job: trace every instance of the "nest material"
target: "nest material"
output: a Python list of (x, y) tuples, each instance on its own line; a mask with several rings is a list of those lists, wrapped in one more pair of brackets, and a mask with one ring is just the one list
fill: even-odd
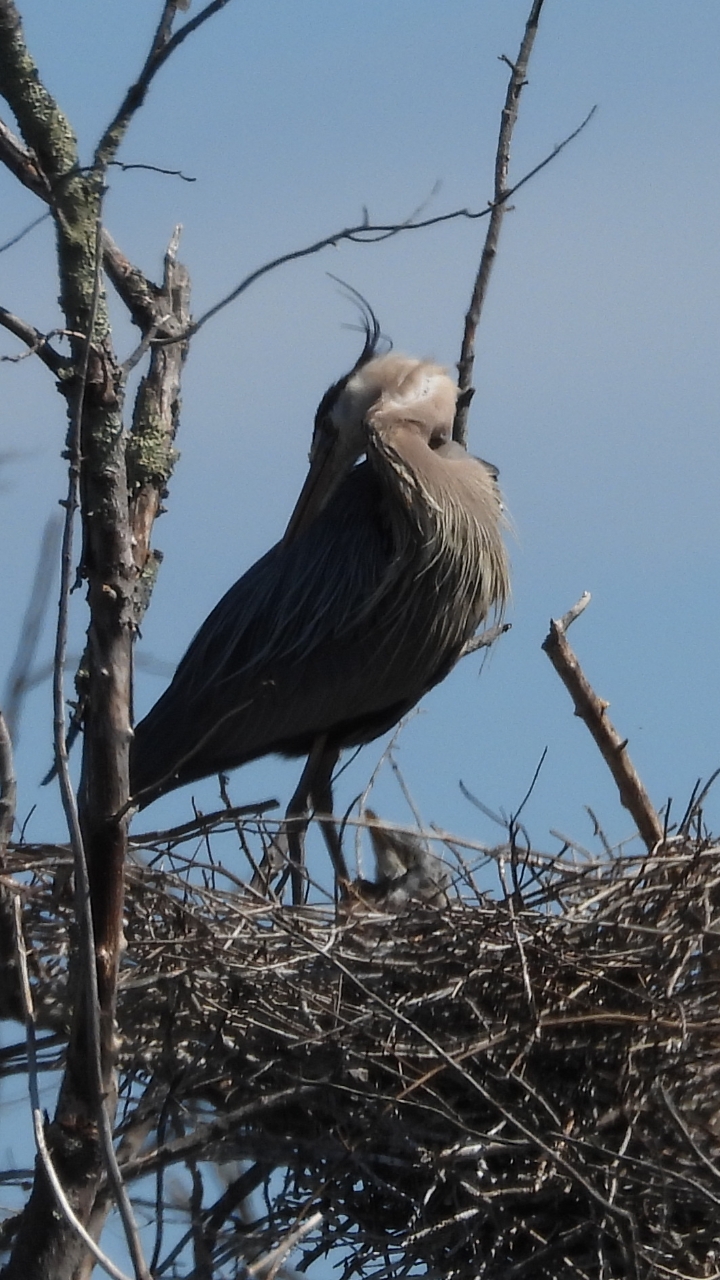
[[(460, 896), (443, 910), (420, 906), (394, 916), (359, 908), (340, 921), (331, 908), (291, 909), (253, 899), (217, 867), (169, 854), (165, 868), (132, 867), (127, 898), (127, 943), (118, 1010), (126, 1178), (132, 1181), (173, 1162), (243, 1161), (242, 1172), (201, 1223), (215, 1266), (268, 1249), (317, 1209), (323, 1218), (301, 1243), (306, 1264), (324, 1254), (343, 1259), (339, 1275), (378, 1276), (424, 1274), (447, 1278), (710, 1277), (720, 1273), (720, 1012), (718, 1008), (720, 877), (717, 848), (706, 842), (676, 842), (650, 858), (611, 857), (593, 865), (538, 857), (512, 867), (513, 889), (501, 899)], [(56, 1061), (70, 1002), (64, 985), (72, 898), (52, 877), (69, 854), (19, 849), (15, 864), (32, 872), (25, 913), (41, 1025), (48, 1028), (46, 1066)], [(264, 1185), (266, 1201), (250, 1222), (236, 1213), (239, 1194)], [(4, 1069), (22, 1066), (19, 1047)], [(131, 1137), (152, 1131), (142, 1150)]]

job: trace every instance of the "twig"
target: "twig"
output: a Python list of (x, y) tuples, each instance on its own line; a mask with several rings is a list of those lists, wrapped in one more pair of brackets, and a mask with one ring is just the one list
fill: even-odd
[(118, 168), (124, 172), (139, 170), (156, 173), (165, 176), (170, 176), (177, 177), (188, 183), (193, 183), (198, 180), (194, 177), (185, 174), (180, 170), (167, 168), (147, 163), (127, 163), (113, 160), (109, 162), (110, 166)]
[(665, 1087), (661, 1083), (660, 1088), (663, 1099), (675, 1123), (687, 1141), (693, 1151), (709, 1171), (715, 1180), (720, 1182), (720, 1169), (699, 1147)]
[(28, 1060), (28, 1082), (36, 1147), (45, 1173), (61, 1212), (103, 1269), (115, 1280), (129, 1280), (126, 1274), (117, 1267), (102, 1251), (77, 1217), (68, 1201), (54, 1167), (45, 1138), (43, 1112), (40, 1105), (35, 1030), (35, 1019), (22, 926), (20, 897), (16, 894), (14, 898), (16, 949), (16, 955), (25, 1023)]
[(459, 398), (453, 430), (453, 438), (464, 446), (467, 442), (467, 424), (470, 402), (472, 398), (472, 380), (475, 355), (475, 337), (496, 254), (502, 221), (507, 208), (508, 195), (507, 180), (512, 136), (518, 113), (520, 96), (526, 81), (526, 74), (544, 0), (533, 0), (517, 60), (510, 64), (511, 73), (502, 114), (495, 163), (493, 206), (469, 307), (466, 316), (458, 369)]
[(16, 795), (16, 785), (11, 738), (4, 716), (0, 710), (0, 867), (2, 867), (4, 854), (12, 834), (15, 817)]
[(198, 1125), (192, 1133), (179, 1137), (146, 1152), (140, 1154), (123, 1165), (123, 1173), (128, 1180), (146, 1176), (160, 1167), (194, 1158), (200, 1158), (210, 1150), (213, 1144), (227, 1134), (236, 1132), (244, 1122), (277, 1106), (281, 1108), (288, 1103), (308, 1102), (317, 1091), (318, 1086), (309, 1084), (296, 1084), (291, 1087), (266, 1096), (258, 1096), (255, 1101), (230, 1110), (223, 1115), (216, 1114), (215, 1118), (207, 1123)]
[(267, 1280), (272, 1280), (283, 1261), (301, 1240), (323, 1220), (323, 1214), (318, 1210), (284, 1237), (276, 1248), (255, 1261), (247, 1267), (247, 1274), (251, 1276), (267, 1276)]
[(713, 785), (720, 775), (720, 767), (713, 772), (708, 780), (701, 788), (700, 779), (694, 789), (684, 817), (678, 828), (679, 832), (689, 834), (690, 825), (694, 816), (700, 812), (702, 805)]
[[(487, 217), (491, 217), (496, 206), (492, 203), (480, 210), (473, 210), (466, 207), (422, 219), (416, 219), (414, 215), (404, 221), (393, 223), (371, 223), (366, 211), (363, 221), (357, 225), (345, 227), (307, 246), (279, 256), (252, 272), (232, 291), (199, 317), (180, 337), (191, 337), (220, 311), (233, 302), (253, 284), (270, 272), (290, 262), (310, 256), (346, 241), (359, 244), (382, 242), (406, 231), (421, 230), (458, 220), (478, 221)], [(515, 184), (506, 190), (502, 200), (503, 205), (522, 187), (551, 162), (587, 125), (596, 108), (593, 108), (581, 125), (577, 128)]]
[(509, 207), (510, 198), (549, 164), (587, 127), (598, 107), (593, 105), (582, 122), (539, 163), (510, 188), (505, 186), (510, 158), (510, 144), (518, 113), (521, 92), (527, 82), (525, 78), (543, 0), (534, 0), (517, 62), (512, 64), (509, 58), (501, 58), (512, 69), (501, 120), (495, 163), (495, 196), (486, 211), (490, 218), (479, 267), (465, 320), (465, 327), (457, 370), (459, 374), (459, 394), (452, 437), (463, 445), (468, 444), (468, 415), (473, 394), (473, 367), (475, 359), (475, 338), (497, 252), (497, 246), (503, 217)]
[(590, 602), (590, 593), (585, 593), (578, 603), (559, 620), (551, 620), (549, 633), (542, 646), (573, 699), (576, 714), (586, 724), (614, 778), (623, 806), (628, 809), (648, 850), (652, 851), (663, 840), (663, 825), (627, 754), (627, 739), (621, 739), (606, 714), (608, 704), (598, 697), (587, 680), (576, 657), (566, 640), (566, 630)]
[(493, 645), (498, 638), (508, 632), (512, 627), (512, 623), (499, 623), (484, 630), (477, 636), (473, 637), (465, 643), (460, 656), (462, 658), (483, 648), (487, 648)]
[(33, 230), (51, 217), (51, 213), (48, 211), (34, 219), (19, 232), (14, 235), (8, 240), (0, 245), (0, 254), (8, 250), (17, 244), (28, 234)]
[(173, 21), (180, 6), (177, 0), (165, 0), (160, 20), (155, 32), (148, 55), (136, 82), (128, 89), (120, 107), (102, 136), (96, 148), (94, 160), (95, 166), (103, 169), (113, 160), (133, 116), (143, 103), (150, 85), (156, 74), (179, 45), (193, 32), (227, 4), (230, 0), (213, 0), (192, 19), (176, 32), (171, 34)]
[(31, 672), (46, 615), (59, 547), (60, 527), (59, 513), (51, 516), (46, 522), (43, 533), (30, 594), (20, 630), (16, 652), (11, 664), (6, 683), (5, 698), (6, 715), (10, 733), (17, 745), (20, 716), (23, 699), (35, 682), (35, 675)]
[(248, 816), (257, 816), (274, 809), (278, 808), (279, 803), (275, 798), (225, 809), (200, 816), (176, 827), (156, 831), (140, 833), (129, 837), (130, 845), (145, 848), (159, 844), (171, 844), (204, 832), (218, 824), (227, 822), (234, 823), (235, 819)]
[[(66, 330), (57, 329), (48, 334), (44, 334), (33, 326), (16, 316), (4, 307), (0, 307), (0, 325), (26, 344), (28, 351), (21, 356), (5, 356), (1, 358), (4, 362), (17, 362), (29, 355), (36, 354), (47, 367), (56, 375), (61, 375), (72, 368), (72, 360), (62, 355), (49, 345), (49, 337), (58, 335), (69, 336)], [(81, 335), (73, 334), (76, 338)]]

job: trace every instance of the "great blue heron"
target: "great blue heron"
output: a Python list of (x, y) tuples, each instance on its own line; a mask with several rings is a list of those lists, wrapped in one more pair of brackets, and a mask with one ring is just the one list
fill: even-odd
[[(394, 726), (432, 686), (445, 679), (486, 614), (502, 608), (508, 589), (508, 569), (502, 538), (502, 509), (495, 470), (451, 440), (458, 389), (443, 367), (395, 353), (377, 354), (381, 329), (368, 307), (363, 351), (352, 370), (326, 392), (316, 413), (309, 472), (283, 538), (229, 590), (198, 631), (167, 690), (136, 728), (131, 755), (131, 789), (138, 808), (178, 786), (272, 753), (309, 757), (288, 811), (290, 834), (311, 805), (321, 818), (341, 892), (349, 877), (332, 817), (332, 773), (342, 748), (369, 742)], [(302, 899), (299, 836), (290, 841), (294, 902)]]

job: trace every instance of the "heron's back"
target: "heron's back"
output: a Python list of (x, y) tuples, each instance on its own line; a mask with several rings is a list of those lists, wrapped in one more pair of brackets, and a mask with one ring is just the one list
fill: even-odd
[(402, 547), (386, 511), (383, 490), (369, 462), (355, 468), (311, 527), (292, 544), (278, 544), (234, 585), (204, 623), (181, 662), (169, 688), (137, 728), (131, 755), (131, 787), (141, 804), (178, 785), (230, 768), (269, 753), (305, 755), (321, 733), (338, 748), (370, 741), (394, 725), (429, 689), (446, 675), (488, 609), (481, 564), (468, 569), (467, 558), (477, 550), (456, 537), (451, 546), (434, 545), (426, 530), (406, 533)]

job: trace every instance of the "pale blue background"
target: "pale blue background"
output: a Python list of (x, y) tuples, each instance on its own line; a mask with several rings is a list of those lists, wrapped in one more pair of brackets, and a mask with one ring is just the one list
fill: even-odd
[[(480, 334), (470, 447), (498, 464), (514, 525), (512, 629), (478, 676), (479, 658), (465, 660), (404, 731), (397, 757), (426, 822), (489, 842), (503, 834), (461, 799), (460, 778), (492, 809), (515, 809), (546, 745), (547, 761), (524, 817), (537, 845), (557, 849), (551, 827), (592, 844), (589, 803), (615, 841), (632, 831), (607, 770), (540, 647), (549, 622), (589, 588), (594, 601), (571, 635), (587, 673), (603, 697), (657, 806), (671, 796), (681, 811), (696, 780), (720, 764), (717, 694), (718, 618), (718, 82), (720, 10), (715, 0), (547, 1), (514, 142), (512, 174), (519, 178), (599, 104), (587, 131), (520, 194), (507, 220)], [(120, 158), (178, 168), (198, 179), (193, 185), (148, 173), (113, 173), (106, 222), (126, 253), (154, 276), (175, 221), (184, 225), (181, 255), (192, 272), (196, 316), (262, 261), (358, 220), (365, 204), (377, 220), (403, 219), (442, 181), (430, 211), (483, 204), (490, 196), (497, 129), (508, 73), (496, 55), (517, 53), (528, 0), (326, 0), (236, 0), (180, 50), (158, 77)], [(464, 223), (401, 237), (378, 247), (344, 246), (271, 275), (205, 328), (194, 341), (184, 380), (180, 463), (155, 541), (167, 554), (142, 640), (144, 651), (173, 664), (221, 592), (281, 534), (304, 474), (314, 408), (327, 385), (352, 364), (359, 338), (343, 326), (355, 318), (325, 272), (338, 273), (368, 296), (397, 348), (453, 364), (458, 354), (462, 321), (485, 225)], [(14, 451), (1, 473), (2, 599), (0, 682), (14, 650), (43, 522), (65, 489), (63, 407), (46, 369), (28, 360), (1, 368), (2, 449)], [(27, 36), (45, 78), (77, 128), (85, 159), (144, 56), (157, 3), (23, 0)], [(0, 301), (43, 329), (58, 325), (51, 231), (46, 223), (0, 259)], [(56, 798), (36, 785), (51, 757), (50, 693), (47, 684), (29, 699), (18, 750), (21, 818), (37, 803), (27, 838), (61, 835)], [(250, 766), (231, 780), (237, 803), (273, 793), (286, 802), (300, 767), (271, 760)], [(39, 213), (37, 202), (1, 171), (2, 241)], [(340, 781), (337, 808), (342, 812), (367, 779), (382, 749), (373, 744)], [(409, 813), (389, 772), (374, 797), (382, 815), (406, 822)], [(160, 803), (142, 819), (155, 826), (189, 816), (187, 791)], [(160, 677), (138, 676), (137, 707), (144, 712), (164, 686)], [(216, 787), (210, 783), (192, 789), (201, 807), (216, 807)], [(74, 647), (81, 645), (85, 604), (74, 598)], [(123, 357), (135, 343), (130, 328), (120, 325), (117, 342)], [(710, 797), (707, 818), (718, 827), (718, 800)], [(2, 351), (19, 349), (9, 335), (0, 335)]]

